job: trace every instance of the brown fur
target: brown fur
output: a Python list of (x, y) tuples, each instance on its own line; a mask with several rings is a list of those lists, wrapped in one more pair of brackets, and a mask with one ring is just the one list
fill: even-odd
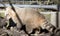
[[(36, 9), (32, 8), (20, 8), (16, 7), (15, 9), (19, 17), (24, 24), (25, 26), (26, 24), (26, 29), (29, 29), (27, 30), (28, 32), (35, 28), (39, 28), (42, 23), (46, 20), (44, 16), (37, 11)], [(17, 22), (17, 27), (20, 28), (21, 26), (19, 22), (16, 17), (16, 15), (13, 10), (9, 7), (7, 7), (8, 10), (7, 11), (9, 15), (13, 20), (16, 24)]]

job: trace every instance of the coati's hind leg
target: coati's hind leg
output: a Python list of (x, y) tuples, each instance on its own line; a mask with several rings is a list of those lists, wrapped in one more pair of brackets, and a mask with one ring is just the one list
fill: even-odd
[(36, 34), (37, 33), (38, 34), (43, 32), (41, 30), (43, 29), (40, 27), (38, 28), (34, 28), (30, 34)]
[(38, 33), (39, 29), (35, 28), (35, 30), (34, 28), (30, 34), (33, 34)]
[(34, 30), (29, 34), (36, 34), (34, 33), (40, 34), (44, 32), (45, 33), (49, 33), (49, 31), (45, 29), (43, 29), (41, 27), (39, 28), (32, 29)]

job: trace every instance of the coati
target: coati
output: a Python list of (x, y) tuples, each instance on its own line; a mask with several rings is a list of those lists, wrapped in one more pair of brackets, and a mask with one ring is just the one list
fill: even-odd
[[(40, 27), (43, 29), (45, 29), (52, 33), (54, 33), (54, 32), (58, 30), (56, 30), (57, 28), (52, 25), (52, 24), (48, 22), (44, 15), (43, 15), (36, 10), (37, 9), (31, 8), (23, 8), (15, 7), (16, 12), (21, 20), (24, 26), (25, 24), (26, 28), (26, 32), (31, 33), (33, 29), (38, 28), (40, 31)], [(15, 13), (12, 9), (11, 7), (7, 7), (6, 10), (7, 15), (8, 14), (7, 18), (8, 17), (7, 19), (13, 18), (11, 19), (17, 24), (17, 28), (19, 28), (20, 30), (21, 26), (21, 25), (18, 20)]]

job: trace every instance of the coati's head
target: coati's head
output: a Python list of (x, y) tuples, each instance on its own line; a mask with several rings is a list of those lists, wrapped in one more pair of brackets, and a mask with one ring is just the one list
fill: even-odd
[(9, 30), (11, 26), (12, 27), (16, 26), (16, 23), (12, 20), (15, 18), (15, 14), (11, 7), (7, 7), (5, 13), (5, 15), (7, 19), (9, 22), (7, 25), (7, 27)]
[(7, 17), (7, 19), (9, 19), (16, 16), (15, 15), (15, 14), (11, 7), (7, 7), (6, 10), (5, 14)]

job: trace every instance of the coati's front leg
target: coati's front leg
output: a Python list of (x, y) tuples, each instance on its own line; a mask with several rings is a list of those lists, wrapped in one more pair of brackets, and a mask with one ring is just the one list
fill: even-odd
[(31, 33), (29, 34), (40, 34), (45, 33), (49, 33), (49, 31), (45, 29), (43, 29), (41, 27), (33, 29)]
[(40, 27), (38, 28), (34, 28), (30, 34), (38, 34), (43, 32), (41, 30), (43, 29)]
[(10, 29), (12, 27), (16, 27), (16, 24), (12, 19), (11, 17), (9, 20), (9, 23), (7, 24), (9, 24), (7, 28), (8, 29)]

